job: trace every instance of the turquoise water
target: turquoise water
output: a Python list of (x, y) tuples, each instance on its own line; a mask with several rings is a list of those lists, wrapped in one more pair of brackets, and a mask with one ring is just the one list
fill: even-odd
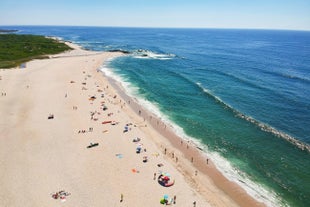
[(120, 80), (125, 84), (129, 94), (137, 96), (146, 107), (154, 111), (167, 122), (173, 124), (176, 132), (186, 139), (192, 139), (202, 146), (215, 162), (224, 175), (240, 184), (250, 193), (270, 206), (310, 206), (310, 152), (302, 149), (299, 144), (310, 144), (310, 74), (310, 32), (295, 31), (234, 30), (198, 29), (157, 29), (69, 27), (18, 27), (22, 33), (42, 34), (61, 37), (79, 44), (88, 49), (100, 51), (119, 49), (129, 51), (130, 55), (116, 59), (104, 67), (103, 71)]

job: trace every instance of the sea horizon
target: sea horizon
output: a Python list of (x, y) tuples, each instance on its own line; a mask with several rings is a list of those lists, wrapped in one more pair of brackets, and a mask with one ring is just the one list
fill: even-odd
[(116, 26), (110, 25), (112, 26), (92, 25), (30, 25), (32, 24), (26, 25), (21, 25), (23, 24), (19, 25), (0, 25), (0, 27), (6, 28), (17, 27), (74, 27), (79, 28), (77, 27), (94, 28), (117, 28), (138, 29), (174, 29), (179, 30), (177, 29), (200, 30), (248, 30), (269, 31), (279, 31), (306, 32), (310, 32), (310, 30), (308, 29), (298, 29), (278, 28), (260, 28), (236, 27), (230, 27), (232, 28), (226, 27), (164, 27), (144, 26)]

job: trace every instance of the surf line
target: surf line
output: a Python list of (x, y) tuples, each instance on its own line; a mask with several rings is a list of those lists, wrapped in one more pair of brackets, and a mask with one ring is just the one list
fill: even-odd
[(239, 118), (243, 119), (253, 124), (258, 127), (259, 127), (260, 130), (270, 133), (275, 136), (279, 138), (281, 138), (289, 142), (295, 146), (302, 150), (306, 150), (310, 153), (310, 145), (299, 140), (291, 136), (272, 127), (266, 124), (255, 119), (240, 112), (228, 104), (227, 104), (218, 97), (214, 95), (207, 89), (202, 86), (200, 82), (195, 84), (205, 93), (210, 97), (214, 99), (217, 103), (221, 104), (223, 107), (227, 108), (234, 114)]

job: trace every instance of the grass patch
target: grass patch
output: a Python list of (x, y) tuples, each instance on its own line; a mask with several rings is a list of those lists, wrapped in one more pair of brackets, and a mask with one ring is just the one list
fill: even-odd
[(57, 54), (72, 49), (67, 45), (54, 39), (47, 38), (43, 36), (31, 35), (4, 34), (0, 34), (0, 68), (10, 68), (19, 66), (21, 64), (34, 59), (48, 58), (48, 55)]

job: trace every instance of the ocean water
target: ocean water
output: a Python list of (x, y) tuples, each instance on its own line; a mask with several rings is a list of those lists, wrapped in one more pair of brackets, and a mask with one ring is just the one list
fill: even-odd
[(102, 67), (103, 72), (121, 82), (129, 95), (137, 97), (140, 103), (173, 126), (176, 132), (185, 139), (193, 141), (202, 147), (224, 175), (242, 186), (257, 199), (264, 202), (269, 206), (310, 206), (310, 154), (309, 150), (310, 134), (310, 32), (302, 31), (199, 29), (117, 28), (91, 27), (46, 27), (18, 26), (19, 33), (25, 33), (55, 36), (74, 42), (88, 49), (97, 51), (122, 50), (130, 52), (127, 56), (115, 59)]

